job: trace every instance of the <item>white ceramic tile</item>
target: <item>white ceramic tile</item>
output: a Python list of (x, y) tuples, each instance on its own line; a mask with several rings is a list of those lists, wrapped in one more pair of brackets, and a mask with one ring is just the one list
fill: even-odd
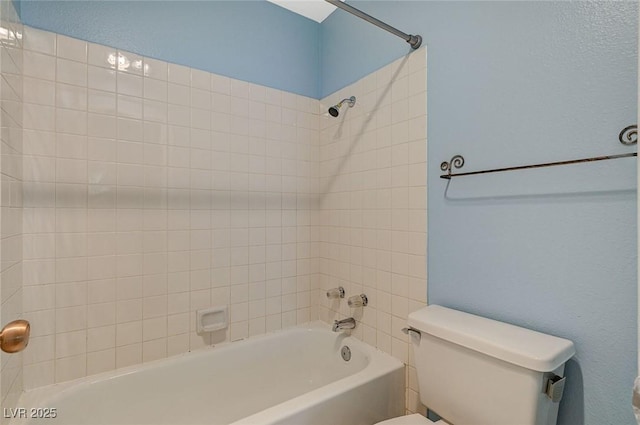
[(169, 63), (168, 68), (168, 81), (171, 83), (181, 84), (182, 85), (189, 86), (191, 82), (191, 74), (190, 69), (184, 66), (175, 64)]
[(86, 331), (83, 330), (79, 331), (56, 334), (56, 343), (55, 341), (56, 350), (55, 354), (57, 359), (72, 356), (81, 355), (86, 353)]
[(266, 100), (266, 92), (267, 88), (263, 86), (250, 83), (249, 86), (249, 99), (255, 101), (264, 103)]
[(69, 208), (65, 209), (56, 209), (56, 221), (55, 228), (56, 232), (67, 232), (71, 233), (80, 232), (85, 232), (87, 228), (87, 211), (81, 208)]
[(141, 120), (143, 115), (142, 106), (143, 103), (141, 98), (131, 96), (121, 95), (117, 95), (117, 108), (118, 116), (134, 119)]
[[(113, 279), (116, 275), (115, 271), (116, 269), (116, 257), (112, 255), (107, 256), (93, 257), (88, 257), (88, 280), (100, 280)], [(112, 189), (109, 193), (109, 199), (105, 196), (96, 200), (90, 197), (89, 202), (89, 207), (102, 208), (111, 208), (115, 207), (115, 190)]]
[(141, 56), (134, 53), (118, 50), (117, 63), (117, 67), (118, 71), (136, 75), (141, 76), (143, 75), (143, 59)]
[[(88, 304), (107, 303), (115, 301), (115, 280), (106, 279), (94, 281), (88, 283)], [(112, 236), (111, 241), (103, 238), (93, 242), (96, 246), (102, 242), (104, 245), (111, 246), (111, 249), (106, 249), (107, 252), (115, 252), (115, 244)], [(96, 250), (91, 248), (92, 244), (91, 233), (89, 236), (89, 256)], [(94, 237), (101, 234), (95, 233)], [(111, 233), (107, 233), (107, 235), (112, 235)]]
[(100, 114), (115, 115), (116, 113), (116, 95), (113, 93), (105, 91), (88, 89), (88, 111), (93, 112)]
[(55, 85), (56, 101), (56, 106), (60, 108), (64, 108), (82, 110), (86, 110), (87, 106), (87, 89), (82, 87), (59, 83)]
[(204, 71), (199, 70), (195, 69), (191, 69), (191, 87), (208, 91), (210, 91), (210, 74)]
[(282, 99), (282, 95), (280, 90), (275, 89), (271, 88), (266, 88), (265, 95), (265, 103), (275, 106), (281, 106)]
[(145, 99), (149, 99), (158, 101), (166, 103), (167, 99), (168, 87), (166, 82), (149, 78), (144, 78), (144, 95)]
[(127, 345), (125, 346), (117, 347), (116, 352), (116, 368), (120, 368), (138, 364), (142, 362), (142, 343), (137, 343), (135, 344)]
[[(144, 122), (143, 126), (144, 132), (144, 142), (149, 143), (166, 145), (168, 140), (168, 128), (164, 121), (159, 123), (151, 122)], [(163, 104), (162, 111), (166, 109)]]
[(56, 93), (55, 90), (55, 85), (53, 82), (40, 79), (30, 78), (25, 77), (23, 80), (24, 82), (23, 101), (29, 103), (34, 103), (42, 105), (54, 106)]
[(65, 59), (58, 58), (56, 61), (56, 66), (55, 70), (56, 74), (56, 81), (63, 83), (81, 86), (87, 86), (87, 65), (83, 63), (72, 61)]
[(24, 76), (30, 76), (30, 77), (48, 80), (55, 80), (56, 76), (56, 61), (55, 57), (35, 52), (25, 50), (23, 54), (23, 58)]
[(117, 92), (120, 94), (139, 97), (142, 97), (143, 93), (143, 77), (131, 73), (123, 71), (117, 72)]
[(27, 181), (55, 182), (55, 159), (46, 157), (36, 156), (25, 156), (23, 159), (23, 179)]
[(80, 330), (86, 328), (86, 308), (81, 306), (79, 307), (71, 307), (56, 309), (56, 332), (60, 333)]
[[(58, 233), (55, 238), (56, 248), (56, 258), (79, 257), (86, 256), (86, 234), (82, 233)], [(86, 302), (86, 287), (78, 285), (76, 285), (72, 291), (60, 292), (64, 287), (57, 286), (57, 306), (67, 306), (78, 305)], [(74, 292), (75, 288), (78, 290)]]
[(408, 107), (409, 111), (408, 114), (408, 118), (416, 118), (416, 117), (424, 119), (426, 114), (426, 109), (427, 105), (425, 99), (424, 93), (419, 93), (409, 97), (408, 102)]
[(168, 85), (168, 103), (185, 106), (190, 106), (190, 89), (186, 86), (170, 82)]
[(53, 384), (55, 382), (54, 369), (54, 360), (43, 362), (24, 366), (23, 376), (25, 389), (33, 389), (42, 386)]
[(231, 109), (231, 97), (225, 94), (213, 92), (211, 98), (211, 106), (213, 111), (223, 113), (229, 113)]
[(215, 74), (211, 74), (211, 91), (227, 95), (230, 94), (230, 87), (231, 89), (230, 79), (227, 77)]
[(231, 96), (238, 98), (242, 98), (247, 99), (249, 96), (249, 83), (239, 80), (231, 79), (230, 86), (230, 92)]
[(161, 317), (147, 319), (143, 321), (143, 340), (147, 341), (163, 339), (162, 342), (166, 347), (166, 340), (164, 340), (167, 336), (167, 327), (166, 312), (165, 315)]
[(113, 349), (91, 352), (87, 354), (87, 374), (90, 375), (104, 372), (109, 371), (115, 369), (115, 350)]
[(117, 61), (117, 53), (116, 49), (101, 45), (93, 43), (88, 43), (88, 64), (103, 68), (107, 68), (115, 70)]
[[(160, 123), (167, 123), (168, 119), (168, 112), (166, 103), (149, 100), (144, 99), (143, 108), (143, 117), (145, 121), (152, 121)], [(146, 131), (145, 136), (146, 138)]]
[(88, 65), (88, 87), (94, 89), (112, 92), (116, 92), (116, 71), (112, 69), (98, 66)]
[(168, 124), (183, 127), (189, 127), (191, 124), (191, 116), (189, 108), (177, 105), (168, 104)]
[(24, 311), (30, 312), (51, 309), (55, 307), (55, 285), (43, 285), (37, 286), (33, 286), (25, 287), (23, 290), (25, 300), (23, 305)]
[(55, 110), (53, 107), (31, 104), (24, 104), (24, 119), (23, 123), (25, 129), (41, 130), (54, 132), (55, 128)]
[[(211, 126), (211, 116), (208, 110), (196, 109), (191, 109), (191, 122), (190, 127), (198, 129), (209, 130)], [(176, 125), (179, 121), (175, 121)], [(194, 141), (192, 138), (192, 144)]]
[[(112, 255), (116, 253), (116, 234), (109, 232), (104, 232), (100, 233), (88, 233), (88, 256), (101, 256)], [(93, 302), (100, 302), (109, 301), (101, 298), (94, 298)], [(103, 292), (106, 289), (102, 289)], [(98, 292), (99, 295), (102, 292)], [(90, 296), (90, 302), (92, 302)]]
[(56, 55), (56, 34), (26, 26), (25, 25), (23, 32), (23, 48), (30, 51), (52, 55)]
[(197, 88), (192, 88), (190, 93), (191, 101), (191, 107), (200, 109), (209, 110), (211, 109), (211, 98), (212, 98), (211, 94), (208, 90), (204, 90)]
[(61, 58), (82, 62), (87, 62), (87, 43), (83, 41), (57, 34), (57, 56)]
[(153, 361), (167, 357), (167, 342), (166, 338), (154, 339), (156, 340), (146, 341), (143, 344), (143, 362)]
[(248, 100), (236, 97), (232, 97), (230, 104), (230, 111), (232, 115), (248, 117), (249, 115), (249, 104)]
[[(54, 132), (31, 130), (25, 128), (23, 131), (23, 150), (24, 154), (51, 156), (55, 156), (55, 134)], [(28, 108), (27, 104), (23, 104), (23, 119), (25, 113)], [(55, 99), (54, 95), (53, 99)]]
[(56, 128), (58, 132), (79, 135), (87, 135), (87, 112), (58, 108), (56, 111)]
[(124, 117), (117, 119), (117, 135), (118, 139), (136, 142), (143, 142), (143, 125), (141, 120), (137, 120)]
[[(94, 113), (88, 113), (87, 133), (90, 137), (88, 142), (90, 148), (93, 148), (94, 156), (92, 159), (104, 159), (107, 161), (111, 160), (110, 151), (114, 149), (116, 144), (114, 140), (117, 135), (116, 119), (114, 116)], [(91, 99), (92, 103), (92, 109), (102, 109), (105, 113), (111, 106), (106, 103), (113, 101), (115, 110), (115, 95), (113, 98), (96, 96)], [(96, 156), (99, 154), (107, 155), (105, 156)]]
[(425, 70), (426, 66), (426, 51), (425, 53), (426, 48), (424, 48), (416, 51), (411, 54), (408, 61), (408, 72), (413, 73)]
[(87, 346), (89, 352), (95, 351), (99, 351), (109, 349), (115, 347), (115, 343), (116, 327), (112, 325), (113, 326), (107, 326), (92, 328), (88, 329), (87, 334)]
[(32, 348), (29, 353), (25, 352), (23, 359), (25, 365), (29, 365), (51, 360), (55, 358), (55, 335), (46, 335), (48, 336), (36, 337), (31, 337), (29, 343), (30, 347)]
[(142, 341), (142, 321), (132, 321), (134, 322), (121, 323), (117, 325), (116, 330), (116, 346), (120, 346), (134, 344)]
[(163, 81), (167, 81), (168, 75), (168, 64), (162, 61), (150, 58), (144, 58), (144, 76), (147, 77)]

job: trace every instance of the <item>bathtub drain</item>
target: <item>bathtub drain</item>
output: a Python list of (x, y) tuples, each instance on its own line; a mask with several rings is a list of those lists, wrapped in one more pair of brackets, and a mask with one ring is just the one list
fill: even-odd
[(351, 358), (351, 351), (349, 347), (347, 346), (343, 346), (341, 350), (341, 355), (344, 361), (349, 361)]

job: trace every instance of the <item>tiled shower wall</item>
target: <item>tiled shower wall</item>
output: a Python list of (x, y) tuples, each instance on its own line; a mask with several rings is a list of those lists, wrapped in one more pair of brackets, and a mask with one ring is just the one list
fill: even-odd
[[(234, 340), (317, 318), (319, 235), (318, 214), (319, 101), (308, 98), (148, 58), (30, 28), (24, 28), (24, 311), (33, 328), (31, 345), (24, 353), (24, 386), (31, 388), (169, 356), (226, 340)], [(229, 305), (230, 330), (203, 336), (196, 334), (195, 310), (214, 305)]]
[[(32, 341), (23, 358), (26, 389), (178, 354), (206, 345), (253, 335), (312, 320), (354, 316), (360, 321), (354, 335), (409, 364), (409, 342), (401, 330), (408, 314), (426, 303), (426, 50), (419, 50), (321, 101), (311, 99), (26, 27), (24, 31), (24, 312), (33, 325)], [(230, 329), (225, 332), (199, 336), (195, 330), (195, 310), (214, 305), (229, 305)], [(344, 300), (327, 302), (323, 290), (344, 285), (348, 295), (367, 293), (369, 306), (351, 311)], [(356, 108), (343, 107), (338, 118), (329, 117), (325, 108), (348, 96), (357, 95)], [(408, 367), (408, 409), (419, 411), (414, 367)]]
[[(22, 147), (22, 42), (21, 37), (22, 29), (12, 2), (8, 1), (0, 1), (0, 102), (1, 106), (0, 121), (0, 263), (0, 327), (11, 321), (22, 317), (22, 163), (21, 159)], [(0, 406), (8, 408), (15, 407), (23, 388), (22, 367), (23, 353), (11, 354), (0, 352)], [(3, 414), (0, 422), (5, 423), (5, 419)]]
[[(354, 332), (355, 336), (407, 363), (407, 409), (412, 412), (424, 411), (419, 402), (417, 382), (408, 337), (400, 331), (405, 326), (408, 314), (426, 305), (426, 195), (426, 48), (421, 48), (322, 100), (323, 109), (353, 95), (357, 97), (356, 107), (343, 106), (339, 118), (322, 117), (320, 143), (321, 241), (321, 292), (319, 300), (320, 318), (328, 322), (353, 315), (359, 322)], [(365, 293), (370, 303), (366, 307), (348, 308), (346, 300), (327, 300), (323, 291), (343, 285), (348, 296)]]

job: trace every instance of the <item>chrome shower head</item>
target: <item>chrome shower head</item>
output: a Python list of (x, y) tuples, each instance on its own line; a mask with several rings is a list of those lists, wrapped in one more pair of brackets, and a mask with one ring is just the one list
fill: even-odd
[(356, 102), (356, 97), (354, 96), (349, 97), (351, 98), (346, 98), (341, 101), (337, 104), (329, 108), (328, 111), (331, 116), (336, 117), (339, 115), (339, 110), (343, 104), (343, 103), (347, 102), (350, 108), (354, 106)]

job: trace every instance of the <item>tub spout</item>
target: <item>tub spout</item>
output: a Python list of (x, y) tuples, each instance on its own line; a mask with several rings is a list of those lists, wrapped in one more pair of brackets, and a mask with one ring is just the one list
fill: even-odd
[(356, 325), (356, 322), (354, 318), (350, 317), (342, 320), (335, 320), (332, 328), (333, 332), (337, 332), (340, 330), (350, 329), (354, 329)]

